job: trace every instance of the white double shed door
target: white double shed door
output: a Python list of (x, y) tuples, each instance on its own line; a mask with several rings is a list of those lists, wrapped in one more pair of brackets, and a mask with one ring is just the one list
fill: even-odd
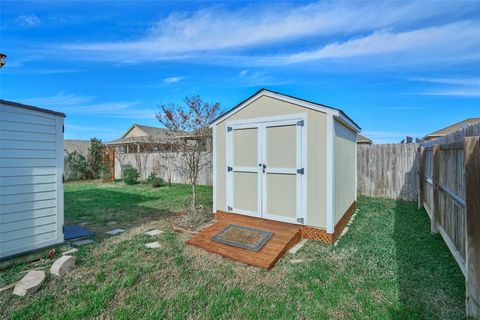
[(286, 116), (227, 122), (227, 153), (226, 157), (227, 165), (227, 209), (230, 211), (256, 217), (291, 223), (305, 223), (306, 197), (306, 177), (305, 173), (306, 161), (306, 115), (291, 115)]

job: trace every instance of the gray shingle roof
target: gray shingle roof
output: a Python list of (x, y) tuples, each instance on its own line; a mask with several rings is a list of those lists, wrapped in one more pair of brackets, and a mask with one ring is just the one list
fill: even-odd
[(459, 122), (458, 122), (446, 127), (426, 135), (423, 139), (425, 139), (428, 137), (434, 136), (434, 137), (438, 136), (442, 136), (459, 130), (463, 128), (462, 127), (473, 124), (480, 123), (480, 118), (468, 118), (464, 120)]
[[(151, 141), (155, 142), (166, 141), (173, 138), (171, 133), (168, 129), (163, 128), (148, 126), (136, 124), (132, 124), (132, 125), (122, 136), (122, 137), (106, 143), (107, 145), (118, 144), (134, 143), (139, 142), (147, 142)], [(130, 137), (124, 137), (135, 127), (145, 132), (146, 136)], [(187, 134), (182, 132), (177, 132), (173, 137), (178, 137), (187, 136)]]

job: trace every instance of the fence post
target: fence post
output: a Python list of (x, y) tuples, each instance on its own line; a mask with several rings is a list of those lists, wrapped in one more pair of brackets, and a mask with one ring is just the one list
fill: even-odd
[(419, 157), (418, 178), (418, 209), (423, 208), (423, 204), (424, 176), (424, 148), (419, 146), (418, 151)]
[(438, 233), (438, 227), (439, 213), (440, 215), (439, 208), (439, 194), (440, 190), (439, 186), (440, 166), (440, 145), (438, 144), (433, 146), (432, 163), (432, 173), (433, 195), (433, 200), (432, 209), (431, 216), (432, 214), (431, 221), (431, 233)]
[(480, 318), (480, 136), (474, 137), (465, 137), (464, 150), (465, 172), (466, 210), (466, 307), (466, 311), (467, 317), (476, 318)]

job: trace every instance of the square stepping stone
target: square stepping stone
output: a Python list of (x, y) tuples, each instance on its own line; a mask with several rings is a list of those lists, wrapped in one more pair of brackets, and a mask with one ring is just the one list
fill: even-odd
[(79, 240), (71, 242), (71, 244), (75, 245), (76, 246), (81, 246), (90, 244), (94, 243), (94, 241), (89, 239), (82, 239), (84, 240)]
[(106, 233), (110, 235), (115, 235), (125, 232), (125, 230), (121, 228), (115, 228), (117, 229), (113, 229), (107, 232)]
[(156, 236), (161, 234), (165, 232), (163, 231), (158, 229), (155, 229), (151, 230), (145, 233), (147, 235), (152, 236)]
[(13, 294), (20, 296), (24, 296), (32, 293), (39, 289), (40, 287), (45, 281), (46, 275), (44, 271), (30, 271), (14, 286)]
[(62, 255), (67, 255), (77, 252), (78, 250), (77, 248), (73, 248), (64, 252), (62, 252)]
[(161, 247), (161, 246), (159, 242), (157, 241), (155, 242), (153, 242), (145, 244), (146, 247), (152, 249), (162, 248)]

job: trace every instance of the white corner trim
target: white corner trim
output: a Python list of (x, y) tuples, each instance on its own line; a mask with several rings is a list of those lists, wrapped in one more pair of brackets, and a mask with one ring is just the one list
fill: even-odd
[(216, 127), (213, 127), (212, 130), (212, 186), (213, 191), (212, 193), (213, 197), (212, 210), (214, 214), (217, 210), (217, 184), (216, 180), (217, 176), (217, 152)]
[(327, 233), (334, 233), (334, 192), (333, 194), (334, 173), (334, 118), (332, 114), (327, 114), (327, 144), (326, 146), (327, 150), (326, 155), (327, 157), (326, 162), (327, 166), (326, 179), (326, 211)]
[(356, 141), (356, 139), (354, 143), (355, 147), (354, 155), (355, 159), (355, 170), (354, 172), (355, 176), (354, 193), (355, 201), (357, 201), (358, 183), (358, 177), (357, 173), (358, 167), (357, 161), (358, 153), (357, 155), (358, 150), (358, 148), (357, 150), (358, 145)]
[(64, 135), (63, 131), (64, 125), (64, 118), (59, 116), (56, 119), (56, 183), (57, 193), (56, 197), (57, 202), (56, 206), (57, 222), (57, 236), (56, 243), (64, 242), (64, 235), (63, 231), (64, 221), (64, 187), (63, 183), (64, 165)]

